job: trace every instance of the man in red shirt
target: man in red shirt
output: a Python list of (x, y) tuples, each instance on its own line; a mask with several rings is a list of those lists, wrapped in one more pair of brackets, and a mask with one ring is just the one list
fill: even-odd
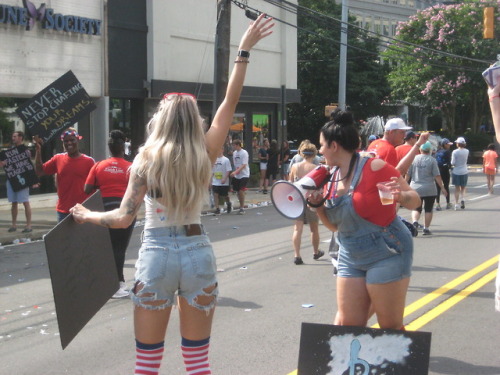
[(80, 152), (78, 143), (81, 138), (75, 129), (69, 128), (60, 135), (66, 152), (54, 155), (49, 161), (42, 163), (41, 154), (41, 148), (42, 144), (41, 140), (35, 137), (36, 152), (35, 159), (35, 168), (38, 176), (49, 175), (56, 175), (58, 200), (56, 208), (59, 222), (69, 215), (70, 210), (75, 204), (83, 202), (89, 195), (84, 192), (84, 185), (88, 174), (95, 162), (94, 159)]
[(375, 157), (382, 159), (394, 167), (403, 175), (405, 174), (413, 161), (414, 157), (419, 153), (419, 147), (429, 139), (429, 133), (422, 133), (418, 140), (401, 160), (398, 159), (397, 153), (395, 147), (403, 144), (404, 139), (407, 131), (412, 129), (412, 127), (406, 126), (405, 122), (400, 118), (391, 118), (386, 123), (384, 127), (384, 138), (373, 141), (367, 149), (368, 152), (374, 152), (377, 156)]
[(404, 156), (408, 153), (418, 140), (418, 134), (417, 134), (411, 130), (410, 130), (408, 131), (407, 131), (404, 139), (405, 143), (396, 147), (396, 151), (398, 159), (398, 160), (402, 160)]

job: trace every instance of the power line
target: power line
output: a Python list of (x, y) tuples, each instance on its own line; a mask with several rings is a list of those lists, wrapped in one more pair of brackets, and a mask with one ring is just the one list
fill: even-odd
[[(391, 57), (392, 60), (401, 61), (407, 61), (409, 56), (420, 59), (427, 59), (430, 61), (422, 61), (422, 63), (428, 65), (446, 69), (451, 69), (461, 71), (481, 72), (484, 68), (474, 68), (449, 64), (450, 63), (443, 63), (435, 62), (432, 57), (419, 55), (398, 49), (394, 45), (390, 44), (382, 45), (380, 39), (377, 43), (387, 48), (403, 54), (402, 56), (396, 57)], [(296, 29), (326, 40), (330, 41), (339, 45), (343, 45), (345, 44), (337, 40), (300, 27), (275, 17), (273, 17), (274, 20), (295, 28)], [(251, 7), (236, 0), (231, 0), (235, 5), (246, 11), (247, 15), (249, 11), (254, 13), (255, 17), (259, 14), (264, 13), (259, 10)], [(346, 46), (355, 50), (366, 53), (368, 55), (379, 56), (379, 53), (360, 48), (347, 43)], [(317, 19), (323, 22), (324, 20), (313, 15), (312, 17)], [(368, 31), (355, 25), (355, 27), (366, 32)], [(341, 23), (343, 22), (332, 17), (329, 17)], [(462, 59), (462, 56), (456, 56)], [(297, 14), (293, 10), (292, 13)]]
[[(382, 39), (391, 40), (395, 42), (422, 49), (442, 55), (446, 56), (480, 63), (489, 65), (495, 61), (490, 61), (475, 59), (438, 50), (428, 47), (386, 36), (385, 36), (373, 31), (365, 29), (357, 25), (346, 22), (347, 26), (373, 34)], [(293, 13), (297, 15), (299, 9), (306, 13), (310, 13), (312, 18), (319, 19), (326, 18), (334, 21), (342, 25), (345, 23), (336, 18), (299, 5), (290, 2), (286, 0), (282, 0), (278, 1), (274, 0), (263, 0), (266, 2), (275, 6)], [(381, 41), (381, 43), (386, 43), (387, 48), (391, 45), (389, 42)], [(288, 5), (288, 8), (284, 7), (283, 4)], [(291, 10), (295, 8), (295, 11)], [(413, 56), (419, 56), (418, 54)]]

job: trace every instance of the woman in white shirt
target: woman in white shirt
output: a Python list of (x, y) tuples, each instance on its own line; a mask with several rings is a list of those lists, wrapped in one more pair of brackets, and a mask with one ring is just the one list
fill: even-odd
[[(468, 179), (468, 173), (467, 162), (469, 154), (469, 150), (465, 148), (466, 142), (463, 137), (458, 137), (455, 142), (458, 148), (452, 152), (451, 160), (452, 168), (452, 182), (455, 187), (455, 210), (461, 209), (465, 209), (465, 197), (466, 187)], [(460, 199), (460, 205), (458, 204)]]

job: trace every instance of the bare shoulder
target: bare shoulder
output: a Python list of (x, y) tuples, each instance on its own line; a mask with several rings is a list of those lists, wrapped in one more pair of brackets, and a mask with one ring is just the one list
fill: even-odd
[(371, 163), (371, 170), (374, 172), (378, 171), (383, 168), (386, 164), (386, 163), (384, 160), (376, 158), (375, 157)]

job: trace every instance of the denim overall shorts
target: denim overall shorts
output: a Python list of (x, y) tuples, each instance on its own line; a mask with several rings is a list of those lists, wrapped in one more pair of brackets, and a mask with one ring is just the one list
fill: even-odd
[(411, 234), (398, 216), (387, 226), (380, 226), (370, 222), (359, 216), (355, 211), (352, 200), (352, 193), (358, 184), (367, 159), (358, 157), (352, 181), (348, 193), (339, 197), (334, 197), (326, 201), (326, 213), (330, 221), (338, 226), (339, 257), (338, 262), (338, 277), (364, 277), (369, 284), (382, 284), (400, 280), (411, 276), (411, 269), (413, 257), (413, 240)]

